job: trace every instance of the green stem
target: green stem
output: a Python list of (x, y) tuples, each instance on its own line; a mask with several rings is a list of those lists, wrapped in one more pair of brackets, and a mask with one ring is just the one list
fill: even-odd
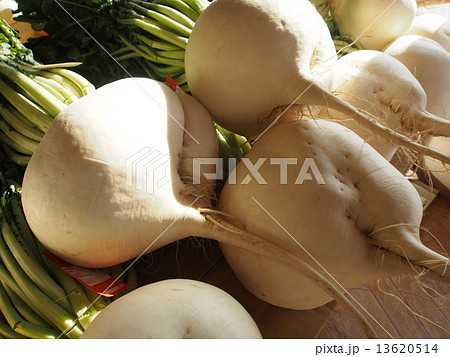
[(139, 1), (133, 1), (144, 7), (166, 15), (175, 21), (179, 23), (192, 30), (196, 23), (187, 16), (178, 10), (173, 8), (166, 5), (159, 4), (146, 2), (137, 0)]
[(25, 339), (26, 337), (14, 331), (4, 319), (3, 315), (0, 312), (0, 334), (5, 337), (3, 338), (14, 339)]
[(32, 324), (25, 320), (18, 314), (10, 300), (2, 284), (0, 284), (0, 308), (9, 324), (12, 329), (18, 333), (22, 335), (30, 338), (39, 339), (51, 338), (55, 339), (59, 337), (60, 333), (56, 330), (47, 327), (39, 326)]
[(127, 46), (125, 46), (121, 48), (110, 53), (111, 55), (111, 56), (115, 57), (117, 56), (128, 52), (132, 50)]
[(206, 3), (203, 2), (198, 0), (182, 0), (193, 9), (199, 15), (205, 10), (207, 6)]
[(0, 143), (1, 147), (8, 159), (10, 161), (21, 167), (26, 167), (28, 164), (31, 157), (31, 156), (27, 155), (23, 155), (18, 153), (13, 150), (7, 145), (4, 143)]
[[(0, 130), (0, 141), (8, 145), (8, 146), (21, 154), (31, 156), (36, 148), (37, 148), (38, 144), (36, 141), (35, 144), (28, 141), (25, 141), (24, 137), (20, 137), (18, 132), (10, 132), (7, 134), (2, 130)], [(6, 123), (2, 120), (0, 120), (0, 128)]]
[(0, 79), (0, 91), (1, 95), (22, 114), (29, 120), (32, 122), (44, 132), (47, 131), (53, 119), (54, 118), (50, 115), (43, 109), (25, 96), (9, 87), (4, 81)]
[(120, 23), (126, 25), (133, 25), (138, 27), (151, 34), (168, 42), (178, 46), (183, 49), (185, 49), (187, 44), (187, 38), (173, 33), (161, 27), (157, 22), (147, 18), (143, 19), (138, 19), (134, 18), (132, 19), (115, 19)]
[(108, 304), (104, 297), (100, 295), (88, 288), (84, 286), (83, 289), (85, 294), (90, 302), (90, 305), (98, 312), (102, 311)]
[(181, 48), (177, 46), (170, 43), (159, 41), (153, 40), (141, 34), (139, 34), (135, 33), (135, 36), (145, 44), (149, 46), (150, 48), (163, 50), (170, 51), (176, 50), (180, 50)]
[(2, 237), (0, 240), (0, 257), (11, 275), (21, 288), (27, 297), (31, 300), (33, 305), (37, 307), (38, 311), (37, 312), (42, 316), (44, 313), (48, 320), (67, 336), (71, 338), (79, 338), (83, 332), (76, 320), (76, 317), (57, 304), (39, 289), (23, 271), (9, 251)]
[(168, 74), (171, 77), (177, 76), (185, 72), (184, 67), (178, 66), (159, 66), (150, 62), (147, 62), (147, 65), (159, 76), (165, 79), (165, 78)]
[[(35, 311), (37, 311), (36, 307), (33, 303), (25, 294), (19, 286), (15, 281), (9, 272), (6, 268), (2, 263), (0, 260), (0, 280), (2, 283), (6, 285), (29, 306)], [(45, 320), (45, 319), (41, 314), (41, 317)], [(47, 319), (46, 321), (49, 322)]]
[(23, 240), (26, 245), (27, 249), (33, 256), (41, 265), (45, 264), (44, 259), (38, 248), (38, 244), (36, 239), (30, 229), (27, 222), (23, 212), (22, 204), (20, 195), (14, 193), (9, 200), (15, 224), (17, 227)]
[(5, 283), (3, 286), (11, 301), (14, 306), (20, 315), (24, 317), (28, 321), (33, 324), (39, 326), (51, 328), (51, 326), (43, 319), (29, 306)]
[(175, 60), (163, 58), (158, 56), (153, 52), (146, 46), (145, 45), (135, 46), (130, 42), (128, 40), (121, 36), (119, 36), (121, 40), (131, 48), (137, 53), (144, 58), (150, 61), (163, 64), (170, 65), (178, 66), (182, 65), (184, 68), (184, 62), (179, 60)]
[(181, 0), (156, 0), (152, 3), (166, 5), (178, 10), (179, 11), (185, 15), (193, 21), (196, 22), (199, 16), (199, 14), (187, 4)]
[(177, 84), (181, 86), (182, 85), (186, 83), (187, 83), (187, 81), (186, 74), (184, 73), (176, 77), (172, 78)]
[(135, 52), (133, 52), (131, 53), (125, 54), (121, 56), (117, 57), (115, 57), (115, 60), (119, 62), (130, 59), (136, 58), (140, 58), (142, 57), (139, 53)]
[(176, 59), (183, 60), (184, 62), (185, 51), (181, 50), (177, 51), (155, 51), (156, 54), (161, 57), (172, 59)]
[(53, 68), (49, 70), (49, 71), (61, 76), (74, 83), (80, 90), (83, 96), (91, 93), (95, 91), (95, 89), (94, 85), (87, 80), (87, 79), (75, 72), (64, 68)]
[(131, 6), (141, 14), (155, 20), (167, 28), (182, 36), (186, 37), (190, 36), (192, 30), (169, 17), (169, 16), (165, 15), (153, 10), (145, 8), (141, 6), (136, 4), (130, 3)]
[(78, 284), (77, 281), (56, 267), (53, 263), (49, 261), (47, 266), (53, 274), (64, 289), (66, 294), (68, 297), (71, 304), (72, 311), (75, 313), (81, 326), (85, 329), (91, 324), (98, 312), (93, 309), (89, 300), (85, 294), (81, 285)]
[(58, 83), (62, 86), (66, 88), (71, 92), (78, 98), (80, 98), (84, 96), (84, 95), (80, 88), (73, 82), (65, 77), (53, 72), (42, 70), (44, 71), (39, 71), (37, 74), (45, 78), (50, 79)]
[(141, 45), (137, 47), (142, 52), (147, 55), (147, 59), (153, 58), (152, 62), (153, 62), (170, 66), (180, 67), (184, 67), (184, 60), (167, 58), (158, 55), (145, 45)]
[(0, 103), (0, 116), (10, 125), (16, 130), (22, 134), (30, 139), (40, 142), (44, 134), (36, 125), (32, 123), (14, 108), (10, 105), (7, 105)]
[(40, 76), (34, 76), (34, 80), (60, 100), (66, 105), (69, 105), (78, 100), (78, 98), (70, 91), (59, 84), (59, 83), (47, 78)]
[(0, 63), (0, 73), (2, 74), (14, 82), (20, 87), (37, 103), (45, 110), (54, 117), (60, 113), (66, 106), (59, 100), (53, 95), (41, 86), (26, 75), (11, 67), (1, 62)]
[[(64, 290), (57, 284), (54, 281), (44, 268), (24, 250), (19, 242), (17, 235), (18, 234), (17, 227), (15, 227), (13, 222), (9, 223), (4, 217), (1, 224), (3, 229), (1, 229), (3, 237), (12, 254), (25, 273), (34, 283), (40, 289), (48, 296), (65, 310), (70, 310), (71, 306)], [(16, 232), (16, 236), (13, 232), (13, 227)]]

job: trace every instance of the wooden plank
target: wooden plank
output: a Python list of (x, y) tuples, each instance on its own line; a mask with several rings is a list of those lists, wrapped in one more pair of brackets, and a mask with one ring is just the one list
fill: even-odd
[[(370, 315), (368, 318), (373, 327), (380, 338), (398, 338), (399, 335), (387, 315), (386, 312), (376, 299), (374, 295), (374, 287), (370, 284), (366, 284), (356, 289), (350, 289), (349, 292), (364, 308)], [(361, 328), (355, 325), (355, 322), (349, 314), (338, 305), (330, 316), (330, 321), (328, 321), (328, 325), (335, 325), (335, 330), (339, 332), (332, 338), (366, 338)], [(320, 335), (319, 338), (325, 338), (325, 336)], [(369, 317), (372, 316), (376, 321)]]
[[(391, 279), (397, 290), (403, 298), (404, 302), (416, 313), (431, 321), (431, 323), (419, 317), (415, 316), (417, 328), (422, 328), (426, 334), (433, 338), (448, 338), (449, 334), (433, 324), (433, 323), (437, 324), (446, 330), (450, 332), (450, 325), (448, 320), (449, 316), (449, 312), (439, 307), (433, 297), (426, 294), (420, 287), (414, 278), (410, 277), (406, 277), (402, 278), (399, 277)], [(424, 280), (424, 282), (429, 284), (432, 282), (424, 279)]]

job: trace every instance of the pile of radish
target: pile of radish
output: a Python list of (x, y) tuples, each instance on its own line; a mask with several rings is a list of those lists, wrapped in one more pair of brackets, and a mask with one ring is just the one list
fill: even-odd
[[(431, 137), (450, 137), (450, 55), (448, 51), (448, 21), (432, 27), (414, 19), (419, 1), (371, 1), (374, 10), (367, 10), (369, 1), (328, 1), (327, 5), (341, 32), (347, 32), (365, 48), (339, 58), (325, 21), (308, 0), (215, 0), (201, 13), (190, 35), (184, 58), (187, 82), (193, 96), (173, 90), (162, 83), (146, 78), (129, 78), (109, 83), (69, 105), (54, 119), (31, 158), (24, 174), (22, 201), (27, 221), (40, 243), (63, 260), (86, 267), (106, 267), (136, 258), (183, 238), (193, 236), (219, 240), (226, 259), (243, 285), (258, 298), (280, 307), (299, 310), (316, 308), (334, 299), (348, 308), (370, 338), (376, 336), (371, 326), (346, 294), (346, 290), (388, 275), (425, 275), (449, 282), (449, 258), (422, 245), (419, 235), (423, 210), (420, 196), (408, 180), (389, 161), (398, 149), (408, 149), (433, 159), (449, 175), (450, 152), (426, 145)], [(86, 332), (86, 338), (123, 337), (184, 337), (191, 333), (197, 337), (260, 337), (257, 327), (240, 305), (214, 288), (188, 309), (189, 315), (165, 317), (165, 326), (154, 322), (154, 310), (147, 306), (148, 317), (140, 316), (135, 332), (120, 322), (124, 315), (137, 315), (137, 306), (125, 299), (136, 299), (138, 306), (159, 302), (170, 295), (168, 310), (173, 310), (175, 292), (161, 289), (180, 283), (184, 305), (192, 296), (192, 286), (197, 284), (207, 291), (211, 288), (195, 282), (172, 281), (142, 288), (117, 300), (103, 311)], [(252, 140), (252, 148), (230, 175), (221, 192), (216, 190), (218, 147), (214, 123)], [(218, 322), (234, 327), (220, 335), (207, 327)], [(100, 334), (111, 319), (118, 328), (109, 335)], [(211, 309), (194, 317), (199, 306), (211, 303)], [(197, 326), (199, 330), (188, 331), (186, 326)], [(142, 157), (153, 158), (142, 165)]]

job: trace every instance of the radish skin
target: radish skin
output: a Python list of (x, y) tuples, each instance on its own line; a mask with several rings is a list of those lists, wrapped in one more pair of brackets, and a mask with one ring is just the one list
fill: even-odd
[(338, 27), (341, 35), (347, 35), (361, 44), (364, 49), (378, 50), (382, 50), (391, 42), (402, 35), (410, 26), (413, 20), (417, 10), (417, 3), (413, 0), (329, 0), (331, 12), (332, 16)]
[[(252, 148), (246, 157), (253, 163), (262, 158), (297, 158), (298, 165), (288, 165), (285, 183), (281, 182), (281, 168), (266, 160), (258, 171), (268, 184), (246, 183), (242, 180), (250, 173), (244, 164), (239, 163), (236, 169), (236, 184), (227, 183), (221, 193), (218, 208), (233, 217), (233, 224), (255, 235), (260, 236), (312, 265), (317, 270), (348, 288), (385, 276), (408, 274), (417, 274), (423, 269), (430, 269), (448, 281), (450, 276), (446, 267), (450, 260), (421, 245), (419, 237), (419, 228), (422, 215), (422, 204), (417, 192), (404, 176), (353, 132), (336, 123), (303, 119), (278, 125), (265, 134)], [(241, 282), (256, 296), (272, 304), (293, 309), (312, 309), (328, 302), (330, 298), (310, 283), (307, 278), (280, 263), (225, 244), (222, 247), (225, 257)], [(313, 159), (326, 184), (319, 184), (309, 169), (310, 178), (296, 184), (301, 166), (308, 158)]]
[[(370, 50), (360, 50), (340, 58), (333, 68), (334, 76), (334, 82), (333, 93), (359, 109), (371, 114), (387, 126), (396, 131), (409, 135), (415, 135), (419, 132), (423, 132), (428, 135), (443, 136), (450, 136), (450, 121), (436, 116), (426, 111), (427, 101), (427, 96), (420, 84), (408, 69), (398, 60), (382, 52)], [(388, 160), (392, 159), (398, 147), (374, 136), (354, 121), (343, 116), (338, 112), (331, 110), (324, 110), (324, 119), (331, 120), (336, 120), (356, 133)]]
[(445, 49), (450, 52), (450, 21), (444, 16), (436, 14), (423, 14), (415, 17), (410, 28), (402, 35), (416, 35), (426, 37), (431, 39), (435, 41), (441, 45)]
[(209, 284), (197, 281), (185, 279), (174, 279), (153, 283), (139, 288), (129, 293), (107, 306), (96, 318), (81, 337), (83, 339), (168, 339), (258, 339), (262, 338), (259, 329), (253, 319), (237, 300), (224, 291)]
[(407, 35), (399, 38), (389, 45), (384, 52), (400, 61), (410, 70), (420, 83), (427, 95), (428, 100), (426, 110), (450, 121), (450, 53), (445, 50), (441, 45), (431, 39), (415, 35)]
[(250, 138), (258, 136), (278, 119), (277, 108), (294, 104), (302, 105), (308, 108), (312, 106), (322, 106), (337, 110), (364, 126), (375, 135), (395, 144), (436, 158), (445, 162), (450, 162), (450, 158), (414, 142), (357, 111), (357, 109), (330, 93), (333, 76), (329, 73), (332, 65), (336, 60), (335, 49), (326, 24), (308, 0), (216, 0), (203, 12), (196, 23), (188, 42), (185, 55), (186, 75), (191, 92), (206, 108), (222, 127)]

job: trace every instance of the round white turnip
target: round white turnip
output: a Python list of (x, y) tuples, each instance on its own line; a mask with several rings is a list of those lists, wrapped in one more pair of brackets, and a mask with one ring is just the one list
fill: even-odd
[(96, 318), (81, 337), (83, 339), (225, 339), (255, 339), (262, 338), (259, 330), (253, 319), (237, 300), (224, 291), (207, 283), (185, 279), (173, 279), (154, 283), (138, 288), (115, 301), (106, 307)]

